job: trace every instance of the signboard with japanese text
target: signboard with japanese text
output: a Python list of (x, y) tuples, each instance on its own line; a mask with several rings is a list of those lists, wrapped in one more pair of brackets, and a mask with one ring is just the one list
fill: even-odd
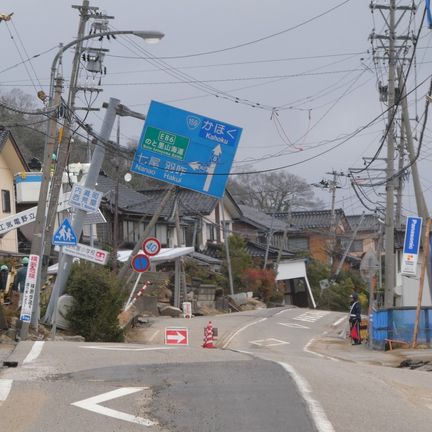
[(30, 255), (29, 260), (25, 282), (20, 316), (20, 320), (24, 322), (30, 322), (33, 306), (34, 297), (39, 267), (39, 255)]
[(64, 254), (84, 259), (98, 264), (105, 265), (107, 264), (109, 256), (109, 252), (86, 245), (79, 243), (74, 246), (63, 246), (62, 250)]
[(0, 220), (0, 236), (14, 229), (16, 229), (23, 225), (25, 225), (35, 221), (36, 219), (37, 207), (34, 207), (7, 217)]
[(77, 184), (74, 184), (70, 195), (69, 202), (72, 207), (78, 208), (86, 211), (90, 213), (98, 212), (97, 211), (99, 207), (103, 193)]
[(131, 171), (218, 198), (223, 198), (225, 186), (240, 139), (242, 128), (220, 121), (157, 102), (152, 100), (147, 116), (142, 134), (131, 167)]
[(401, 274), (408, 276), (417, 276), (417, 268), (418, 256), (420, 245), (420, 241), (422, 225), (422, 217), (407, 217), (403, 253), (401, 267)]

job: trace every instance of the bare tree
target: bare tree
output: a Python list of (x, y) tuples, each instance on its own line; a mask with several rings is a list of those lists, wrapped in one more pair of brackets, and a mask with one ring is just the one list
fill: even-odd
[(286, 212), (290, 210), (296, 210), (322, 208), (324, 203), (315, 197), (312, 187), (303, 179), (293, 174), (284, 171), (258, 174), (239, 174), (229, 180), (228, 188), (231, 193), (238, 202), (243, 204), (252, 206), (267, 212)]

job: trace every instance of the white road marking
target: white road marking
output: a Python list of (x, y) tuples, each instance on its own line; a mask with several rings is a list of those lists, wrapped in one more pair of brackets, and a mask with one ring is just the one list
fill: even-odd
[(332, 324), (333, 327), (337, 327), (340, 323), (347, 319), (346, 317), (342, 317), (336, 321)]
[(13, 380), (7, 379), (0, 379), (0, 407), (2, 404), (7, 398), (12, 387)]
[(310, 329), (311, 328), (300, 324), (294, 323), (277, 323), (283, 326), (294, 328)]
[(236, 336), (247, 328), (251, 326), (255, 325), (266, 320), (267, 320), (267, 318), (263, 318), (261, 319), (256, 321), (248, 324), (244, 326), (231, 335), (227, 341), (224, 344), (222, 348), (226, 348), (233, 339)]
[(91, 346), (80, 346), (80, 348), (89, 349), (101, 350), (120, 351), (144, 351), (163, 350), (174, 349), (174, 347), (157, 347), (137, 348), (128, 348), (109, 346), (93, 346), (89, 345)]
[(23, 361), (23, 364), (29, 363), (37, 359), (41, 352), (44, 344), (44, 341), (37, 341), (33, 344), (32, 348), (29, 353), (25, 358)]
[(293, 318), (295, 320), (309, 322), (314, 322), (330, 313), (327, 311), (308, 311), (298, 316)]
[(140, 417), (136, 416), (112, 409), (101, 406), (98, 404), (101, 403), (150, 388), (148, 387), (125, 387), (105, 393), (83, 400), (70, 404), (72, 405), (99, 414), (118, 419), (146, 426), (153, 426), (157, 424), (156, 422)]
[(290, 310), (292, 309), (285, 309), (281, 311), (280, 311), (273, 315), (276, 316), (277, 316)]
[(255, 345), (267, 347), (272, 346), (282, 345), (286, 344), (290, 344), (290, 342), (284, 341), (279, 340), (274, 338), (269, 338), (267, 339), (263, 339), (254, 341), (250, 341), (250, 343)]
[(335, 432), (333, 426), (326, 415), (324, 410), (320, 403), (312, 397), (312, 391), (310, 387), (308, 382), (299, 374), (296, 371), (292, 366), (284, 362), (276, 362), (279, 364), (289, 373), (295, 382), (300, 392), (306, 403), (318, 431), (319, 432)]
[(309, 349), (310, 345), (315, 341), (315, 338), (313, 338), (304, 346), (303, 351), (316, 356), (322, 358), (338, 362), (339, 360), (333, 357), (324, 355), (321, 354), (316, 352)]
[(160, 330), (156, 330), (156, 332), (150, 337), (149, 342), (152, 342), (156, 336), (156, 335), (160, 333)]

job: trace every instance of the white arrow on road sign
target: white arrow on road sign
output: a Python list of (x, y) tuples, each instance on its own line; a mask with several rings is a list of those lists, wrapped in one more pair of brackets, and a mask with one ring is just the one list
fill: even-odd
[(217, 163), (222, 153), (222, 149), (220, 144), (219, 144), (213, 149), (212, 154), (211, 162), (207, 170), (207, 175), (203, 189), (203, 191), (209, 191), (214, 172), (216, 168)]
[(179, 344), (183, 342), (186, 338), (183, 334), (178, 331), (177, 330), (175, 334), (168, 334), (167, 336), (167, 340), (168, 342), (173, 341)]
[(165, 344), (170, 345), (188, 345), (188, 328), (184, 327), (173, 327), (169, 328), (165, 328)]
[(140, 391), (149, 389), (149, 387), (125, 387), (105, 393), (70, 404), (80, 408), (110, 417), (145, 426), (153, 426), (157, 424), (156, 422), (140, 417), (136, 416), (112, 409), (101, 406), (100, 403), (138, 392)]

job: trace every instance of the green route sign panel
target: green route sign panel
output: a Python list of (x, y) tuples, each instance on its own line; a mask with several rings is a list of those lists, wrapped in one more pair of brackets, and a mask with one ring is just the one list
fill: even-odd
[(185, 155), (190, 141), (188, 138), (149, 126), (146, 130), (143, 140), (142, 148), (143, 148), (165, 156), (179, 160), (184, 160)]

